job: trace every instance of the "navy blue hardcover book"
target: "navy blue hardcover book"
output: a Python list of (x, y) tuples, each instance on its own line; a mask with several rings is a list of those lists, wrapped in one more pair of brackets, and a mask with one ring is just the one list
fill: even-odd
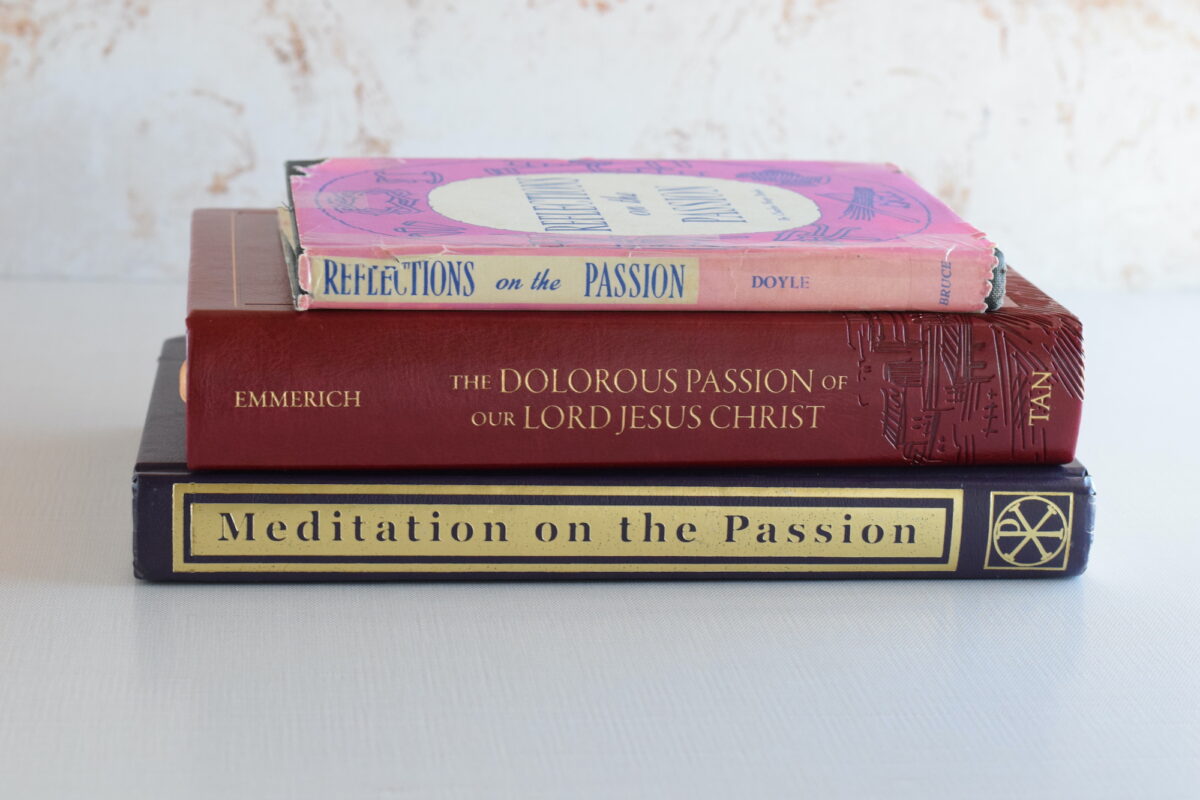
[(1073, 576), (1084, 571), (1092, 537), (1095, 501), (1091, 478), (1081, 464), (954, 467), (532, 471), (309, 472), (190, 471), (185, 462), (184, 407), (178, 384), (185, 344), (182, 337), (165, 342), (133, 478), (134, 572), (141, 579), (165, 581), (309, 581), (454, 579), (977, 578)]

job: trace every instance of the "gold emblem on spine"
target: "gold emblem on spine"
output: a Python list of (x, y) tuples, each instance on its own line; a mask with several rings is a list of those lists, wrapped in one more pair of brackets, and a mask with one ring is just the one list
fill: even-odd
[(993, 492), (991, 496), (991, 527), (988, 550), (984, 565), (986, 569), (1021, 569), (1066, 570), (1072, 525), (1073, 495), (1069, 493), (1047, 493)]

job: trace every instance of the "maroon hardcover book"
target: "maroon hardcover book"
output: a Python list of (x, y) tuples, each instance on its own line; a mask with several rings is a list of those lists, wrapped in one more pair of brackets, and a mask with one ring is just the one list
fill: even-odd
[(738, 465), (1066, 463), (1074, 456), (1083, 392), (1081, 325), (1074, 316), (1013, 271), (1003, 308), (989, 314), (900, 312), (782, 312), (326, 311), (318, 314), (294, 311), (275, 211), (202, 209), (194, 215), (188, 315), (187, 455), (190, 468), (360, 468), (651, 465)]

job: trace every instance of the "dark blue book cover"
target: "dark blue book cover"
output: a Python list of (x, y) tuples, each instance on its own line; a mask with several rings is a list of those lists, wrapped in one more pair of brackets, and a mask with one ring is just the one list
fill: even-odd
[(1090, 476), (1081, 464), (1018, 466), (672, 470), (336, 472), (192, 471), (185, 466), (184, 405), (177, 385), (185, 347), (182, 338), (165, 342), (133, 478), (134, 570), (139, 578), (168, 581), (299, 581), (439, 579), (954, 578), (1061, 577), (1084, 572), (1092, 537), (1095, 499)]

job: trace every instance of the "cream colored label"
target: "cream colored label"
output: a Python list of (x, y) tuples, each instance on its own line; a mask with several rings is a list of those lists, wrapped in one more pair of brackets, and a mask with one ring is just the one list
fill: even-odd
[(699, 295), (700, 267), (699, 258), (648, 254), (630, 257), (466, 255), (450, 254), (406, 255), (390, 259), (348, 259), (310, 254), (311, 296), (327, 303), (428, 304), (521, 304), (540, 305), (597, 304), (695, 305)]
[(962, 495), (960, 490), (812, 489), (679, 487), (427, 486), (338, 486), (279, 484), (178, 484), (174, 496), (174, 565), (177, 572), (600, 572), (953, 571), (957, 565), (961, 531)]
[(578, 235), (676, 236), (761, 233), (804, 226), (821, 218), (817, 205), (806, 196), (775, 186), (736, 180), (697, 176), (620, 173), (550, 173), (483, 177), (450, 182), (432, 189), (428, 198), (431, 209), (445, 217), (480, 227), (523, 232)]

